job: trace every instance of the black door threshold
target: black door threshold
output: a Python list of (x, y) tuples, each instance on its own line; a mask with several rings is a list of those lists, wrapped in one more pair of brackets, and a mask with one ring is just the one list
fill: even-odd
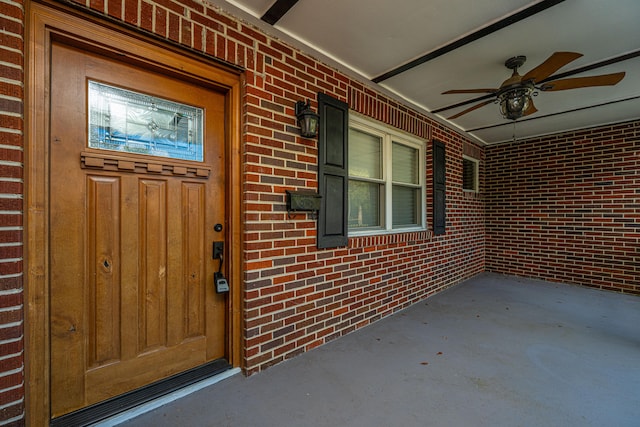
[[(90, 425), (137, 406), (158, 398), (162, 396), (223, 372), (232, 367), (225, 359), (219, 359), (214, 361), (168, 378), (116, 397), (64, 415), (51, 420), (50, 426), (54, 427), (61, 426), (70, 427)], [(52, 393), (57, 392), (52, 389)]]

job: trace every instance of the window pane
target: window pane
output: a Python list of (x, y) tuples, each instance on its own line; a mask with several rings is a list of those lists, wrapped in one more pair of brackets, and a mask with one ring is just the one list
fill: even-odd
[(417, 184), (418, 182), (418, 150), (405, 145), (399, 144), (394, 142), (392, 152), (393, 181), (406, 183)]
[(412, 226), (418, 224), (418, 210), (419, 191), (418, 189), (394, 185), (393, 190), (392, 210), (393, 218), (393, 227)]
[(349, 134), (349, 176), (378, 179), (382, 178), (381, 157), (381, 149), (382, 141), (380, 137), (374, 136), (355, 129), (350, 129)]
[(354, 229), (365, 227), (376, 227), (380, 226), (380, 191), (381, 185), (373, 183), (365, 182), (354, 180), (349, 180), (349, 227)]
[(89, 147), (100, 149), (144, 154), (188, 160), (203, 161), (203, 109), (91, 81), (89, 81)]

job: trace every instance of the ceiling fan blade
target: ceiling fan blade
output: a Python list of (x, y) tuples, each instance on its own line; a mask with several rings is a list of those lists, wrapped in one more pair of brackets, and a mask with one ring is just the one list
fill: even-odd
[(484, 88), (480, 89), (470, 89), (450, 90), (446, 91), (441, 94), (463, 94), (484, 93), (494, 93), (498, 91), (498, 89), (495, 89)]
[(447, 118), (449, 120), (451, 120), (459, 117), (472, 111), (477, 109), (494, 102), (494, 101), (495, 100), (491, 99), (490, 100), (479, 103), (454, 115)]
[(615, 85), (624, 78), (626, 72), (624, 72), (602, 75), (586, 77), (570, 78), (547, 82), (542, 85), (541, 89), (544, 91), (555, 91), (596, 86), (608, 86)]
[(524, 75), (521, 80), (523, 82), (530, 80), (537, 82), (539, 82), (545, 79), (567, 64), (584, 55), (579, 53), (569, 52), (555, 52), (545, 61)]
[(527, 109), (524, 113), (523, 116), (527, 116), (534, 113), (538, 111), (533, 102), (533, 99), (531, 99), (529, 105)]

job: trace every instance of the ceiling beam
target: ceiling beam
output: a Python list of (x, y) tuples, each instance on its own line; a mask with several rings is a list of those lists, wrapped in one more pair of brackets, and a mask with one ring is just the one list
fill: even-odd
[(430, 113), (437, 114), (441, 112), (460, 107), (468, 105), (475, 102), (479, 102), (485, 100), (496, 97), (495, 92), (490, 94), (484, 95), (471, 99), (464, 101), (459, 102), (455, 104), (449, 105), (436, 109), (430, 111)]
[[(542, 119), (555, 116), (571, 113), (584, 110), (587, 110), (599, 107), (604, 106), (640, 99), (640, 95), (617, 100), (605, 102), (601, 103), (578, 108), (532, 117), (530, 117), (523, 119), (519, 119), (514, 122), (518, 123)], [(513, 126), (514, 121), (507, 121), (509, 122), (491, 125), (468, 129), (465, 129), (465, 132), (474, 132), (478, 131), (506, 126)]]
[(269, 9), (260, 19), (272, 25), (273, 25), (281, 19), (299, 0), (276, 0)]
[(375, 83), (379, 83), (447, 53), (466, 45), (481, 38), (543, 11), (566, 0), (544, 0), (479, 30), (451, 43), (380, 75), (371, 79)]

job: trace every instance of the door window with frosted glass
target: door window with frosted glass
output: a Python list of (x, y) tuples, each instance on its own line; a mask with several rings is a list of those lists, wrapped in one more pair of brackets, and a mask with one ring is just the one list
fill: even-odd
[(90, 80), (88, 86), (89, 109), (88, 120), (89, 133), (88, 147), (98, 149), (141, 154), (202, 162), (204, 158), (203, 143), (203, 109), (137, 92), (111, 86)]

